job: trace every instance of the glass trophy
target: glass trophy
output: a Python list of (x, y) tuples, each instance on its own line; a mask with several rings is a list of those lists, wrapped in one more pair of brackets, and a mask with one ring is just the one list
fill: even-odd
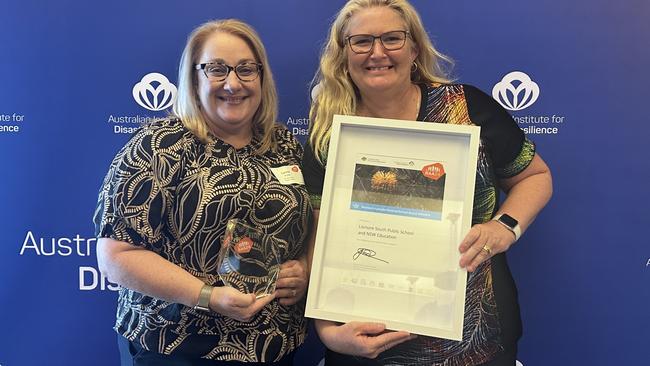
[(224, 285), (235, 288), (244, 293), (253, 293), (258, 298), (269, 295), (274, 292), (281, 262), (278, 252), (278, 243), (276, 239), (256, 228), (250, 226), (237, 219), (230, 219), (227, 224), (226, 231), (223, 237), (218, 259), (218, 273)]

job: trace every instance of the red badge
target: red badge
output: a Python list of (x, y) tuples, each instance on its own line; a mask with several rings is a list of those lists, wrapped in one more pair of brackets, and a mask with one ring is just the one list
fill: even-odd
[(253, 242), (250, 238), (246, 237), (243, 237), (234, 247), (236, 253), (241, 254), (245, 254), (250, 252), (252, 248), (253, 244)]
[(424, 176), (428, 178), (436, 181), (442, 177), (445, 173), (444, 166), (440, 163), (435, 163), (433, 164), (427, 165), (423, 167), (421, 171)]

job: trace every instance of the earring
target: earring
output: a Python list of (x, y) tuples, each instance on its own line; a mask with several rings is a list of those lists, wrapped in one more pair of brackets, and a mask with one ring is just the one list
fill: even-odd
[(416, 62), (414, 61), (411, 68), (411, 73), (414, 73), (418, 70), (418, 66)]

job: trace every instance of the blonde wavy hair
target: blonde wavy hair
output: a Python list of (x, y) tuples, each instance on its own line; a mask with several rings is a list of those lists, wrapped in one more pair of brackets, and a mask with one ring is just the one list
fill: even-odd
[(245, 41), (252, 51), (257, 62), (261, 63), (263, 67), (260, 75), (261, 89), (261, 102), (253, 118), (253, 134), (262, 142), (256, 153), (261, 154), (269, 150), (277, 150), (277, 145), (274, 130), (278, 114), (278, 100), (276, 88), (264, 45), (256, 31), (249, 25), (237, 19), (226, 19), (206, 22), (195, 29), (188, 37), (179, 65), (178, 88), (178, 95), (173, 107), (173, 114), (181, 120), (185, 127), (189, 129), (201, 142), (206, 143), (213, 141), (208, 125), (207, 119), (202, 109), (197, 92), (198, 78), (203, 75), (195, 68), (206, 40), (215, 33), (220, 32), (228, 33), (238, 37)]
[(319, 68), (312, 82), (312, 87), (317, 88), (310, 110), (311, 127), (309, 141), (318, 158), (322, 163), (327, 153), (331, 131), (332, 120), (334, 114), (354, 115), (356, 111), (359, 93), (347, 70), (347, 55), (345, 38), (350, 18), (358, 11), (365, 8), (385, 6), (397, 11), (402, 18), (408, 30), (412, 41), (418, 52), (415, 62), (417, 68), (411, 75), (412, 82), (419, 83), (450, 83), (446, 70), (453, 65), (453, 61), (449, 58), (435, 49), (427, 33), (417, 12), (407, 0), (350, 0), (342, 8), (331, 25), (328, 38), (322, 50)]

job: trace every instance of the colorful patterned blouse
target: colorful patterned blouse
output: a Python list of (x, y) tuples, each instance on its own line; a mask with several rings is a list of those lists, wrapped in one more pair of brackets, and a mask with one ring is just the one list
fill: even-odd
[[(500, 253), (485, 262), (475, 271), (468, 275), (463, 340), (459, 342), (422, 336), (383, 352), (376, 360), (370, 360), (341, 355), (329, 351), (328, 356), (337, 362), (353, 365), (427, 365), (462, 366), (477, 365), (493, 359), (496, 354), (514, 346), (521, 334), (521, 325), (516, 287), (507, 264), (505, 254)], [(535, 154), (535, 145), (530, 142), (508, 113), (493, 99), (476, 88), (468, 85), (420, 85), (422, 93), (421, 107), (418, 117), (418, 121), (482, 126), (476, 177), (472, 224), (482, 223), (491, 220), (498, 208), (498, 180), (515, 176), (526, 168)], [(311, 147), (307, 146), (303, 162), (303, 173), (314, 207), (319, 207), (323, 186), (325, 167), (317, 160)]]

